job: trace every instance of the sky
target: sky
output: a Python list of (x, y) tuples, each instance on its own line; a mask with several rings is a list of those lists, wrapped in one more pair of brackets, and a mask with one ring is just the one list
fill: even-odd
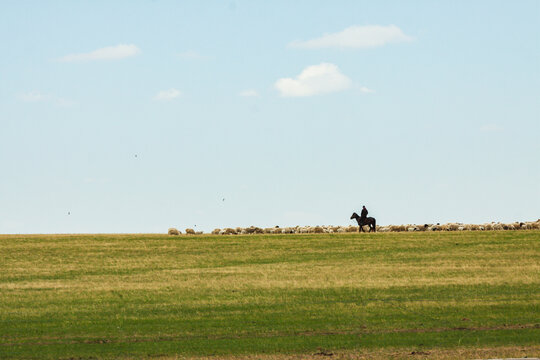
[(165, 233), (169, 227), (210, 231), (215, 228), (243, 226), (351, 225), (350, 214), (365, 205), (379, 224), (470, 223), (526, 221), (540, 219), (540, 1), (246, 1), (27, 1), (3, 0), (0, 9), (0, 233)]

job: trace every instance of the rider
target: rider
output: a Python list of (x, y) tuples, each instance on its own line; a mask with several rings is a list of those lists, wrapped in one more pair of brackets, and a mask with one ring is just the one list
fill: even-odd
[(362, 223), (366, 220), (368, 213), (368, 211), (364, 205), (361, 212), (360, 221), (361, 219)]

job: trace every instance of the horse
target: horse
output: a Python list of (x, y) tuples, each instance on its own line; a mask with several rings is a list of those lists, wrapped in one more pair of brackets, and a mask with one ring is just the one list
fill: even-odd
[(373, 231), (376, 232), (376, 219), (372, 217), (366, 217), (365, 219), (361, 219), (359, 215), (355, 212), (351, 215), (350, 219), (351, 219), (355, 218), (359, 226), (359, 230), (360, 232), (364, 232), (363, 228), (364, 224), (369, 226), (369, 232)]

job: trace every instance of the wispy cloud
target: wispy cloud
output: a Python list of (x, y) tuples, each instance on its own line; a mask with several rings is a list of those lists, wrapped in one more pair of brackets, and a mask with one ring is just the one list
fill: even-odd
[(256, 90), (252, 89), (246, 89), (248, 90), (244, 90), (239, 93), (239, 96), (246, 97), (258, 97), (259, 95), (259, 94)]
[(181, 59), (192, 60), (201, 60), (206, 59), (209, 57), (204, 55), (203, 55), (198, 52), (194, 50), (188, 50), (177, 54), (176, 56)]
[(17, 97), (21, 100), (25, 102), (36, 102), (43, 101), (47, 100), (49, 96), (42, 93), (38, 91), (31, 91), (29, 92), (18, 95), (20, 96)]
[(76, 104), (76, 102), (65, 98), (50, 94), (46, 94), (38, 91), (31, 91), (29, 92), (20, 94), (17, 96), (19, 100), (29, 103), (35, 103), (39, 102), (48, 103), (61, 107), (68, 107), (72, 106)]
[(359, 91), (363, 93), (375, 93), (375, 90), (368, 88), (364, 86), (363, 86), (359, 88)]
[(134, 56), (142, 52), (136, 45), (130, 44), (120, 44), (120, 45), (104, 47), (90, 52), (69, 54), (58, 59), (58, 61), (63, 62), (79, 62), (92, 61), (111, 60), (115, 60), (129, 57)]
[(326, 34), (318, 38), (304, 41), (296, 41), (289, 44), (290, 47), (308, 49), (333, 48), (370, 48), (383, 46), (390, 43), (407, 42), (412, 41), (413, 38), (404, 34), (400, 28), (394, 25), (385, 26), (377, 25), (370, 25), (364, 26), (356, 25), (347, 28), (342, 31), (334, 33)]
[(336, 65), (329, 63), (323, 63), (306, 67), (296, 78), (282, 78), (276, 81), (275, 86), (282, 96), (289, 97), (302, 97), (334, 92), (345, 90), (351, 86), (352, 82), (349, 78), (342, 74)]
[(154, 97), (154, 100), (163, 101), (170, 101), (179, 97), (183, 94), (178, 90), (174, 88), (171, 88), (171, 89), (159, 91)]
[(486, 124), (482, 126), (481, 125), (480, 130), (483, 132), (499, 132), (504, 130), (504, 128), (497, 124)]

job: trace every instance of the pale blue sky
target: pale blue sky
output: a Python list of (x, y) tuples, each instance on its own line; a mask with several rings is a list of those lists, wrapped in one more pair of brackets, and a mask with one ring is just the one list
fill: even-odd
[(0, 233), (164, 232), (170, 227), (193, 227), (210, 232), (214, 227), (350, 224), (349, 215), (365, 204), (380, 224), (537, 220), (540, 216), (540, 1), (152, 1), (5, 1), (0, 2), (0, 189)]

